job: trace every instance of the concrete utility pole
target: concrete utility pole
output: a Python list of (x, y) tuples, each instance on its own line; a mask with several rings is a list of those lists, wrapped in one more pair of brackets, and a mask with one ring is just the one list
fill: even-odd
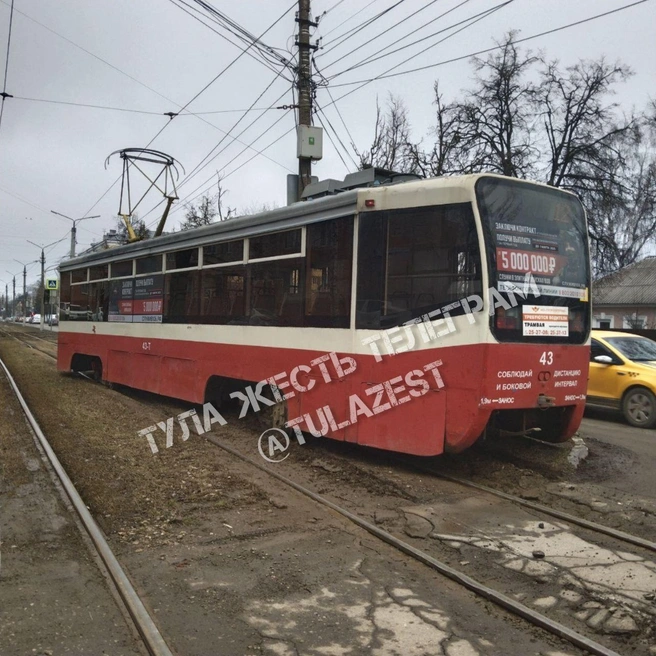
[[(25, 323), (26, 306), (27, 302), (26, 287), (26, 264), (17, 260), (13, 260), (23, 266), (23, 304), (22, 309), (23, 319), (23, 323)], [(14, 302), (15, 300), (15, 293), (14, 295)], [(32, 265), (32, 262), (28, 263)], [(14, 283), (14, 289), (15, 287), (15, 282)], [(15, 277), (14, 280), (15, 281)]]
[[(26, 307), (27, 302), (26, 289), (26, 264), (23, 263), (17, 260), (13, 260), (24, 266), (23, 267), (23, 302), (22, 307), (23, 323), (25, 323)], [(15, 295), (14, 298), (15, 301)], [(15, 287), (15, 282), (14, 285)]]
[[(310, 27), (318, 25), (310, 20), (310, 0), (299, 0), (299, 7), (297, 19), (299, 26), (297, 44), (299, 51), (299, 60), (297, 81), (298, 99), (298, 124), (302, 126), (312, 126), (312, 119), (313, 90), (312, 85), (311, 52), (313, 48), (310, 43)], [(305, 157), (299, 157), (299, 189), (298, 198), (300, 199), (305, 188), (311, 181), (311, 158)]]
[(51, 213), (69, 220), (73, 223), (71, 231), (70, 253), (69, 254), (70, 258), (74, 258), (75, 256), (76, 237), (77, 227), (77, 223), (83, 220), (91, 219), (100, 217), (100, 215), (96, 215), (92, 216), (84, 217), (78, 219), (74, 219), (68, 216), (55, 211), (51, 209)]
[(13, 278), (13, 295), (12, 306), (12, 310), (10, 314), (13, 317), (15, 314), (15, 300), (16, 280), (16, 276), (12, 273), (7, 270), (6, 269), (6, 273), (9, 273)]
[(45, 259), (45, 255), (42, 247), (41, 254), (41, 278), (40, 319), (40, 330), (43, 331), (45, 322)]
[(45, 256), (44, 249), (48, 247), (56, 244), (59, 240), (48, 245), (43, 246), (27, 239), (27, 242), (41, 249), (41, 255), (40, 259), (41, 267), (41, 288), (40, 311), (40, 330), (43, 331), (45, 323), (45, 302), (44, 298), (45, 286)]

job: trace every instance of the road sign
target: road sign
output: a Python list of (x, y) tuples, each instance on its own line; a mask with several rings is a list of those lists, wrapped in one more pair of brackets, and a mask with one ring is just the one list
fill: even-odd
[(48, 279), (46, 280), (46, 284), (45, 286), (46, 290), (58, 290), (59, 288), (59, 280), (57, 279)]

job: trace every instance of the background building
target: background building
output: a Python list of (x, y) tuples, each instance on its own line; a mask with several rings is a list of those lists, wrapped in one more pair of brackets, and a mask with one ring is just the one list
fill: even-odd
[(656, 257), (652, 256), (625, 267), (596, 281), (593, 285), (592, 297), (593, 307), (593, 328), (610, 329), (656, 329)]

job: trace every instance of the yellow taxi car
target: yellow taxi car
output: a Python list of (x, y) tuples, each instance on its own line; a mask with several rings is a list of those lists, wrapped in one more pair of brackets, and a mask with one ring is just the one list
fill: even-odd
[(656, 427), (656, 342), (645, 337), (632, 334), (601, 330), (592, 330), (588, 389), (586, 404), (592, 406), (602, 406), (621, 410), (627, 422), (635, 427), (648, 428)]

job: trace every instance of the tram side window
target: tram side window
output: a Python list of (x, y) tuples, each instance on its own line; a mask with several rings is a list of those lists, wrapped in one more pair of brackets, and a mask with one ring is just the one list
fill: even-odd
[(305, 318), (304, 325), (314, 327), (327, 327), (348, 328), (350, 324), (350, 314), (353, 244), (353, 218), (349, 217), (308, 225)]
[(237, 240), (206, 246), (203, 249), (203, 266), (235, 262), (241, 262), (244, 258), (244, 240)]
[(193, 249), (187, 249), (166, 254), (166, 269), (169, 270), (196, 267), (198, 264), (198, 257), (199, 251), (197, 247)]
[(109, 300), (109, 282), (101, 282), (88, 285), (88, 307), (87, 320), (99, 322), (104, 322), (108, 321)]
[(255, 259), (273, 257), (287, 255), (300, 254), (301, 248), (302, 233), (301, 229), (295, 229), (272, 234), (249, 238), (249, 259)]
[[(359, 239), (358, 288), (356, 327), (376, 329), (395, 326), (481, 291), (481, 272), (477, 233), (472, 209), (469, 203), (431, 207), (412, 208), (367, 214), (362, 216)], [(464, 311), (460, 306), (450, 311), (453, 316)]]
[(202, 271), (201, 290), (201, 319), (202, 323), (223, 324), (241, 324), (248, 323), (245, 316), (245, 290), (246, 276), (244, 267), (234, 268), (226, 268), (210, 269)]
[(124, 277), (128, 277), (133, 275), (133, 260), (126, 260), (125, 261), (115, 262), (111, 264), (111, 277), (114, 278)]
[(82, 269), (73, 270), (71, 274), (73, 283), (81, 283), (87, 281), (87, 269), (86, 268)]
[(154, 255), (156, 256), (151, 256), (140, 258), (136, 260), (136, 274), (160, 273), (162, 270), (162, 255)]
[(93, 267), (89, 268), (89, 277), (90, 281), (107, 279), (109, 276), (109, 267), (107, 264)]
[(81, 285), (71, 285), (70, 292), (70, 302), (65, 307), (62, 303), (62, 311), (63, 319), (69, 321), (86, 321), (91, 320), (91, 311), (89, 295), (89, 284), (83, 284)]
[(300, 258), (286, 260), (278, 260), (250, 266), (250, 301), (248, 311), (250, 325), (291, 326), (303, 326), (303, 307), (305, 280), (305, 260)]
[(71, 277), (70, 272), (62, 272), (60, 276), (60, 304), (70, 303), (71, 287)]
[(169, 323), (198, 323), (200, 316), (200, 272), (196, 270), (179, 273), (166, 274), (165, 278), (164, 309), (163, 321)]

